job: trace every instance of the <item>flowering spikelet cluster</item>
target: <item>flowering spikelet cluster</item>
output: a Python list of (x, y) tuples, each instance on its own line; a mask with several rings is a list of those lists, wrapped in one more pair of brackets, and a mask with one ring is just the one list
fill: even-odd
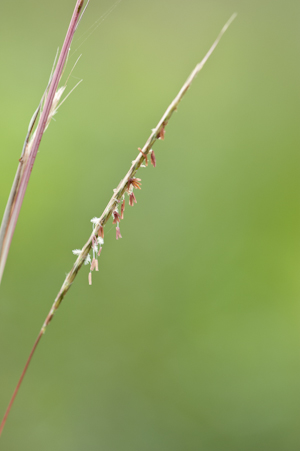
[(144, 167), (147, 167), (148, 165), (148, 158), (147, 154), (144, 153), (141, 148), (138, 148), (139, 152), (144, 156), (145, 163)]
[(132, 206), (137, 202), (134, 192), (133, 193), (134, 188), (137, 189), (141, 190), (141, 179), (137, 178), (130, 178), (128, 182), (126, 192), (129, 196), (129, 205)]
[(116, 206), (112, 213), (113, 220), (113, 224), (116, 224), (116, 239), (122, 238), (119, 225), (121, 219), (123, 219), (124, 215), (124, 211), (123, 202), (122, 205), (121, 216), (118, 211), (118, 207)]
[[(47, 120), (44, 132), (46, 131), (54, 115), (56, 114), (59, 107), (59, 103), (62, 96), (65, 90), (66, 86), (63, 86), (56, 91)], [(32, 145), (36, 137), (36, 133), (37, 131), (35, 128), (35, 130), (32, 134), (30, 139), (26, 146), (24, 155), (19, 159), (20, 163), (21, 161), (26, 162), (31, 151)], [(44, 103), (45, 105), (45, 101), (44, 99)], [(42, 113), (42, 109), (41, 107), (41, 111)]]
[(165, 134), (165, 128), (168, 122), (166, 120), (165, 122), (164, 120), (163, 125), (157, 136), (158, 139), (163, 140), (164, 140)]
[[(66, 101), (69, 96), (77, 87), (82, 81), (81, 79), (71, 90), (62, 101), (61, 99), (66, 89), (68, 81), (76, 65), (80, 58), (80, 56), (75, 63), (72, 69), (64, 86), (57, 88), (56, 92), (55, 92), (47, 119), (43, 133), (46, 131), (52, 119), (55, 120), (54, 117), (62, 104)], [(34, 114), (31, 120), (29, 127), (30, 130), (29, 135), (30, 136), (35, 122), (39, 112), (41, 116), (46, 104), (46, 99), (48, 92), (48, 87), (43, 96), (40, 104), (37, 110)], [(30, 154), (33, 143), (35, 141), (37, 129), (36, 128), (26, 146), (24, 154), (19, 161), (26, 163), (27, 159)], [(50, 79), (53, 75), (53, 68), (52, 70)], [(54, 68), (56, 61), (56, 57), (55, 59), (53, 67)]]
[(153, 150), (151, 148), (150, 152), (151, 164), (154, 166), (152, 167), (156, 167), (156, 160), (155, 155)]
[(47, 129), (52, 119), (57, 112), (59, 107), (59, 103), (62, 96), (66, 88), (66, 86), (63, 86), (58, 89), (57, 90), (54, 96), (54, 97), (49, 114), (46, 125), (45, 130)]
[[(104, 231), (103, 226), (100, 226), (98, 233), (98, 237), (96, 237), (94, 233), (92, 236), (92, 257), (88, 254), (84, 262), (85, 266), (86, 265), (90, 264), (90, 270), (88, 278), (89, 282), (89, 285), (92, 285), (92, 272), (93, 270), (98, 271), (98, 257), (100, 256), (104, 242)], [(91, 219), (91, 221), (93, 225), (93, 231), (95, 230), (95, 226), (98, 222), (100, 218), (95, 217)], [(72, 251), (74, 255), (80, 255), (81, 251), (83, 250), (76, 249)]]
[[(129, 195), (129, 205), (133, 206), (137, 201), (134, 193), (134, 189), (141, 190), (141, 179), (136, 177), (130, 177), (127, 181), (125, 191), (121, 199), (123, 200), (116, 200), (116, 203), (121, 203), (120, 213), (118, 205), (114, 205), (111, 211), (111, 215), (113, 220), (113, 225), (116, 225), (116, 240), (118, 240), (122, 237), (120, 229), (120, 221), (124, 219), (125, 203), (125, 194)], [(103, 225), (100, 225), (97, 238), (95, 233), (92, 234), (92, 256), (88, 254), (84, 262), (85, 265), (90, 265), (90, 269), (88, 277), (89, 285), (92, 285), (92, 270), (98, 271), (98, 257), (100, 256), (104, 242), (104, 230)], [(156, 159), (153, 151), (151, 148), (149, 152), (151, 164), (155, 167), (156, 165)], [(91, 221), (93, 225), (93, 233), (95, 229), (101, 218), (94, 217)], [(137, 148), (141, 152), (144, 158), (145, 164), (148, 167), (148, 155), (143, 152), (141, 148)], [(74, 255), (81, 255), (82, 250), (76, 249), (72, 251)], [(117, 194), (117, 189), (113, 191)]]

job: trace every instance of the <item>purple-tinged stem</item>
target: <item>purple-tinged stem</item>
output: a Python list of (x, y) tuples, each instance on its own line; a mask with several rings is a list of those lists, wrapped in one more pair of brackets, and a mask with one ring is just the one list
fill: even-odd
[[(0, 260), (0, 283), (2, 277), (9, 249), (12, 238), (25, 193), (36, 156), (46, 125), (52, 104), (62, 73), (63, 69), (70, 47), (72, 39), (78, 23), (84, 0), (77, 0), (76, 4), (67, 33), (49, 88), (48, 94), (46, 98), (45, 103), (37, 128), (36, 134), (22, 178), (19, 183), (19, 187), (16, 196), (15, 202), (12, 206), (12, 210), (4, 239)], [(19, 380), (0, 426), (0, 437), (4, 427), (8, 416), (14, 401), (36, 348), (42, 336), (44, 331), (41, 330), (35, 342)], [(45, 323), (51, 319), (47, 317)]]
[(61, 52), (53, 75), (40, 119), (37, 126), (36, 133), (24, 172), (22, 174), (12, 207), (9, 219), (7, 223), (4, 237), (2, 245), (2, 249), (0, 249), (0, 284), (2, 278), (10, 246), (18, 218), (29, 180), (37, 153), (47, 122), (49, 114), (53, 101), (62, 73), (65, 62), (71, 45), (72, 39), (78, 23), (84, 0), (77, 0), (76, 4)]

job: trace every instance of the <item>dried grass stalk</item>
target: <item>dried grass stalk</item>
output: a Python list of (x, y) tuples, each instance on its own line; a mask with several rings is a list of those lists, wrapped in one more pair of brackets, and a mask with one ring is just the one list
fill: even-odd
[[(145, 144), (143, 148), (139, 148), (139, 152), (136, 158), (132, 163), (126, 175), (120, 182), (101, 216), (94, 225), (93, 232), (84, 246), (81, 251), (78, 251), (78, 257), (66, 278), (39, 333), (16, 388), (4, 418), (0, 427), (0, 436), (11, 407), (36, 348), (41, 338), (66, 294), (72, 285), (78, 272), (88, 257), (89, 253), (92, 248), (97, 236), (103, 237), (103, 228), (109, 219), (116, 210), (126, 190), (128, 191), (130, 185), (134, 184), (136, 188), (140, 188), (139, 179), (133, 178), (144, 161), (147, 164), (149, 152), (153, 166), (155, 166), (155, 157), (152, 148), (156, 141), (159, 139), (163, 140), (165, 136), (165, 129), (172, 115), (193, 81), (215, 49), (224, 33), (237, 15), (235, 13), (224, 26), (213, 44), (201, 62), (194, 69), (154, 129)], [(93, 259), (91, 271), (96, 266)], [(124, 211), (124, 204), (122, 204), (121, 217)], [(89, 274), (89, 282), (91, 285), (91, 272)], [(29, 164), (27, 174), (30, 172), (31, 167)], [(119, 227), (117, 225), (117, 240), (118, 238), (118, 231)]]
[[(80, 14), (85, 0), (77, 0), (71, 20), (54, 73), (51, 75), (49, 84), (39, 106), (34, 114), (29, 126), (28, 133), (26, 137), (19, 164), (3, 218), (0, 231), (0, 284), (2, 278), (10, 246), (20, 211), (34, 163), (43, 134), (55, 112), (58, 102), (63, 91), (57, 89), (69, 51), (73, 37), (80, 19)], [(39, 113), (41, 112), (37, 127), (31, 140), (29, 140)]]

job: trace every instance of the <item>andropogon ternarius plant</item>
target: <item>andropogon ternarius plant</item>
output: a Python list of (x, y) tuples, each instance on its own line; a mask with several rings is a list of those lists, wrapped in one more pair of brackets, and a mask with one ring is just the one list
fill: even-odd
[[(112, 222), (116, 227), (116, 240), (122, 239), (120, 224), (125, 214), (125, 199), (127, 195), (129, 206), (133, 206), (137, 201), (134, 190), (141, 190), (141, 179), (135, 176), (139, 168), (148, 166), (148, 156), (153, 167), (156, 167), (156, 159), (153, 149), (156, 140), (164, 140), (167, 125), (178, 105), (193, 81), (215, 49), (224, 33), (236, 16), (235, 13), (224, 26), (213, 44), (203, 59), (194, 69), (150, 135), (143, 147), (138, 149), (138, 153), (125, 176), (113, 191), (113, 195), (100, 217), (91, 218), (92, 232), (86, 244), (80, 249), (74, 249), (73, 253), (77, 258), (71, 270), (68, 274), (44, 322), (32, 349), (0, 426), (0, 436), (13, 403), (36, 348), (40, 340), (67, 292), (70, 288), (78, 272), (83, 265), (90, 265), (88, 276), (88, 283), (92, 285), (92, 272), (99, 270), (98, 262), (104, 243), (104, 227), (112, 216)], [(85, 10), (89, 3), (88, 0), (83, 11), (84, 0), (77, 0), (70, 24), (55, 70), (51, 72), (49, 83), (40, 103), (30, 122), (16, 175), (7, 204), (0, 230), (0, 283), (2, 277), (10, 245), (29, 179), (39, 146), (43, 134), (57, 110), (62, 95), (65, 90), (66, 85), (60, 88), (58, 86), (68, 54), (73, 36)], [(40, 116), (37, 127), (33, 130), (39, 114)]]

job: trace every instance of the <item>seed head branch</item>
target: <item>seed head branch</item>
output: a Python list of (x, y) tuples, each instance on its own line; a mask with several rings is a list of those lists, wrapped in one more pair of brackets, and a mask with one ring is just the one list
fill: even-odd
[(169, 106), (159, 122), (150, 135), (144, 146), (139, 153), (136, 158), (132, 163), (130, 169), (114, 191), (114, 193), (101, 216), (88, 240), (84, 246), (73, 267), (67, 276), (53, 304), (50, 312), (43, 326), (42, 330), (44, 331), (67, 292), (71, 286), (78, 272), (85, 261), (92, 247), (93, 237), (98, 234), (100, 228), (105, 225), (119, 203), (127, 188), (130, 179), (132, 179), (146, 158), (155, 143), (159, 139), (164, 139), (165, 129), (174, 111), (176, 111), (178, 105), (194, 79), (207, 61), (219, 42), (221, 38), (229, 26), (236, 16), (235, 13), (225, 25), (214, 43), (201, 62), (195, 68), (186, 81), (173, 101)]
[[(214, 43), (204, 58), (195, 68), (173, 101), (169, 106), (159, 122), (150, 135), (143, 148), (139, 148), (139, 152), (136, 158), (132, 163), (127, 173), (114, 191), (113, 195), (99, 219), (94, 223), (93, 232), (84, 246), (81, 251), (78, 251), (78, 257), (66, 278), (41, 329), (37, 339), (27, 361), (18, 384), (0, 427), (0, 435), (9, 412), (33, 355), (38, 344), (47, 327), (61, 303), (64, 297), (70, 288), (78, 272), (87, 259), (95, 241), (97, 235), (103, 238), (103, 228), (111, 216), (114, 215), (114, 222), (118, 223), (119, 219), (123, 219), (124, 209), (124, 202), (123, 200), (121, 211), (121, 217), (117, 212), (117, 207), (125, 193), (129, 191), (131, 187), (140, 189), (140, 180), (134, 177), (136, 173), (144, 161), (146, 162), (148, 154), (150, 153), (151, 163), (155, 166), (155, 157), (152, 150), (153, 146), (158, 139), (163, 140), (165, 135), (165, 129), (173, 113), (196, 76), (202, 68), (216, 47), (225, 31), (236, 16), (235, 13), (225, 25)], [(91, 268), (98, 270), (98, 263), (93, 259)], [(120, 230), (117, 224), (117, 239), (121, 237)], [(90, 271), (89, 279), (91, 284), (91, 273)], [(29, 168), (27, 172), (30, 173), (31, 166)], [(34, 158), (31, 158), (31, 164)], [(100, 256), (101, 247), (99, 253)]]

